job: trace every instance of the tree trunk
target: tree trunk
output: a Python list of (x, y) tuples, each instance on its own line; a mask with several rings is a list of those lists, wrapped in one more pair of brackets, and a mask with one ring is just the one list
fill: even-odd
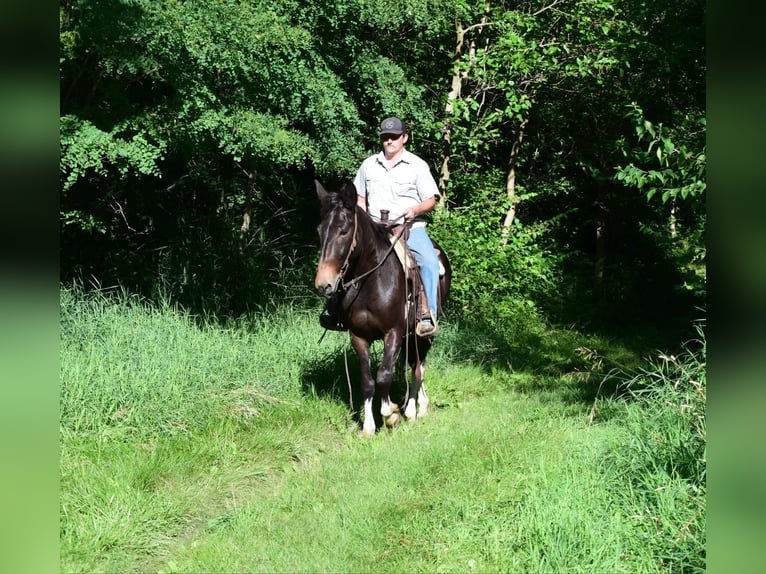
[(524, 129), (529, 119), (525, 119), (520, 125), (518, 131), (517, 136), (512, 146), (509, 161), (509, 167), (506, 182), (506, 192), (510, 205), (502, 226), (502, 247), (506, 247), (510, 230), (514, 220), (517, 202), (516, 193), (516, 161), (520, 150), (524, 135)]
[[(488, 24), (488, 17), (491, 7), (491, 1), (486, 0), (484, 15), (480, 24), (476, 24), (464, 29), (460, 22), (456, 22), (456, 43), (453, 61), (453, 74), (451, 80), (451, 88), (447, 96), (444, 113), (444, 125), (442, 129), (442, 163), (438, 185), (440, 192), (439, 207), (446, 207), (447, 190), (450, 177), (450, 167), (452, 132), (452, 123), (455, 111), (455, 102), (460, 98), (463, 83), (468, 75), (467, 71), (461, 71), (460, 62), (466, 33), (475, 28), (481, 29)], [(472, 41), (470, 49), (471, 56), (475, 53), (475, 41)]]
[(606, 260), (606, 215), (604, 185), (599, 181), (596, 186), (597, 190), (597, 197), (594, 204), (595, 208), (595, 254), (594, 281), (595, 293), (600, 296), (603, 289), (605, 264)]
[(442, 129), (442, 163), (440, 176), (438, 182), (440, 193), (439, 205), (443, 208), (446, 204), (447, 189), (450, 176), (450, 171), (449, 164), (451, 156), (451, 146), (452, 122), (454, 115), (454, 103), (460, 96), (462, 86), (463, 76), (461, 72), (459, 63), (461, 58), (465, 32), (460, 22), (456, 22), (456, 46), (454, 55), (453, 74), (451, 82), (451, 89), (447, 96), (447, 102), (445, 106), (445, 118), (444, 125)]
[(671, 203), (669, 221), (669, 230), (671, 238), (674, 239), (676, 238), (677, 228), (677, 206), (675, 198), (671, 198)]
[(250, 228), (252, 217), (252, 200), (253, 194), (256, 184), (254, 171), (245, 171), (248, 178), (248, 181), (245, 192), (245, 202), (243, 215), (239, 238), (239, 252), (240, 256), (244, 256), (244, 254), (247, 242), (247, 235)]

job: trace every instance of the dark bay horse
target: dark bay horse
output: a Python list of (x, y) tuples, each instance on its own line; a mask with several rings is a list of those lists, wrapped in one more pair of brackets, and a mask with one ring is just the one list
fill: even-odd
[[(404, 360), (405, 355), (412, 370), (404, 415), (409, 421), (426, 415), (429, 401), (423, 382), (426, 356), (433, 339), (415, 336), (417, 296), (412, 296), (402, 265), (392, 249), (388, 232), (357, 205), (357, 192), (352, 182), (345, 183), (338, 192), (329, 192), (316, 180), (316, 192), (321, 203), (319, 231), (321, 250), (314, 286), (325, 297), (340, 296), (340, 318), (347, 328), (361, 367), (361, 387), (364, 403), (363, 436), (373, 435), (376, 430), (372, 407), (376, 384), (380, 391), (381, 414), (386, 425), (393, 426), (399, 421), (398, 406), (391, 401), (390, 392), (396, 359)], [(451, 278), (451, 269), (445, 254), (436, 245), (444, 271), (440, 278), (438, 311), (448, 294)], [(383, 357), (375, 379), (371, 373), (370, 348), (374, 340), (384, 340)]]

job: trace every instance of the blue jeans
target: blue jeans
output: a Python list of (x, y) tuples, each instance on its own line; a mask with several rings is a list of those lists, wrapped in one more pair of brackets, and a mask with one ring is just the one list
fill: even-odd
[(437, 295), (439, 275), (439, 261), (431, 241), (424, 228), (411, 228), (407, 243), (415, 258), (420, 268), (422, 278), (428, 301), (429, 308), (434, 319), (437, 317)]

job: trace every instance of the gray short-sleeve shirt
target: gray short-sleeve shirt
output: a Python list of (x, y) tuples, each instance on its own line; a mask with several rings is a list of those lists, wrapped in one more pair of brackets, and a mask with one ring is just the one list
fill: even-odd
[[(439, 195), (439, 190), (427, 163), (417, 156), (405, 149), (399, 160), (390, 170), (386, 168), (382, 151), (364, 160), (357, 173), (354, 182), (358, 195), (366, 197), (369, 214), (377, 219), (380, 215), (380, 210), (389, 210), (389, 220), (398, 220), (408, 208), (416, 206), (424, 200)], [(417, 217), (412, 227), (425, 227), (425, 221)]]

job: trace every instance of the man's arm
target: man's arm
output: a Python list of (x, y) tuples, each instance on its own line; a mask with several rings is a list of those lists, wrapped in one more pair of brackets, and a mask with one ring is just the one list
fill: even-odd
[(424, 200), (419, 204), (410, 208), (405, 212), (404, 216), (405, 222), (413, 219), (432, 210), (435, 207), (436, 201), (435, 195)]
[(367, 211), (367, 202), (366, 197), (359, 195), (357, 195), (357, 205), (363, 209), (365, 211)]

